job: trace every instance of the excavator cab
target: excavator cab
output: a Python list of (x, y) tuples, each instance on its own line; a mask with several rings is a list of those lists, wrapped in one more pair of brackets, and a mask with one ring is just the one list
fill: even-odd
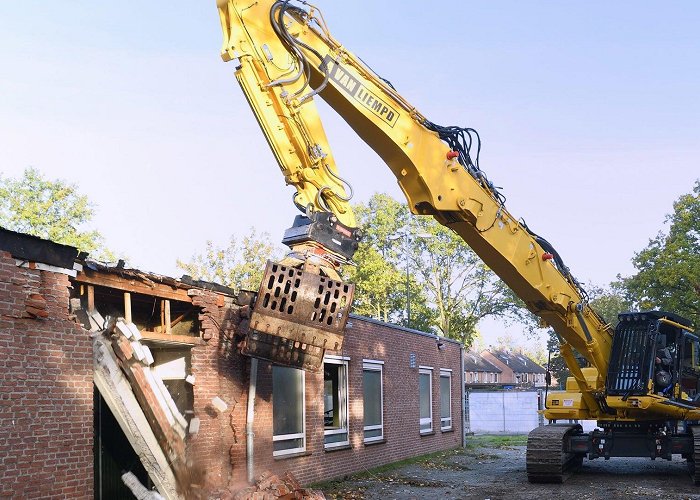
[(621, 396), (626, 399), (632, 396), (642, 396), (652, 394), (663, 396), (676, 401), (695, 402), (699, 387), (700, 371), (698, 364), (698, 337), (690, 332), (690, 322), (677, 315), (661, 311), (619, 314), (620, 321), (614, 335), (606, 386), (608, 395)]

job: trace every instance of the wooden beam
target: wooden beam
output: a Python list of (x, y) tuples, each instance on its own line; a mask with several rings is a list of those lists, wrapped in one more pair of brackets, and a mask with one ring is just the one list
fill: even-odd
[(124, 316), (127, 323), (131, 323), (132, 321), (131, 298), (131, 293), (129, 292), (124, 292)]
[(171, 317), (170, 300), (165, 300), (163, 301), (165, 305), (164, 310), (164, 318), (165, 332), (166, 334), (170, 334), (172, 333), (171, 324)]
[(160, 326), (155, 330), (161, 332), (165, 332), (165, 310), (164, 306), (165, 300), (160, 299)]
[(153, 286), (134, 279), (121, 277), (113, 274), (99, 273), (93, 271), (85, 268), (83, 271), (79, 272), (75, 279), (76, 282), (100, 286), (135, 293), (164, 298), (190, 303), (193, 302), (186, 289), (174, 288), (170, 286), (162, 284), (153, 284)]
[(180, 323), (187, 315), (194, 311), (194, 309), (191, 309), (191, 310), (182, 314), (176, 318), (171, 321), (171, 327), (173, 327)]
[(171, 334), (165, 334), (156, 332), (142, 331), (141, 330), (142, 342), (151, 345), (173, 345), (190, 346), (203, 345), (204, 343), (200, 337)]
[(94, 295), (94, 287), (88, 284), (87, 289), (87, 308), (88, 312), (94, 312), (95, 310)]

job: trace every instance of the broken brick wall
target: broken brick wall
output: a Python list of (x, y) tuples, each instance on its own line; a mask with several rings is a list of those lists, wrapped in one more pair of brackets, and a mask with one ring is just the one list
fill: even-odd
[[(255, 408), (254, 434), (255, 478), (267, 470), (280, 476), (289, 470), (302, 483), (306, 485), (414, 456), (460, 446), (462, 442), (461, 379), (461, 351), (458, 344), (447, 342), (438, 350), (435, 338), (377, 322), (354, 317), (350, 321), (342, 351), (334, 354), (349, 357), (349, 424), (350, 446), (343, 449), (324, 449), (323, 406), (323, 373), (305, 372), (305, 413), (306, 451), (295, 456), (273, 457), (272, 438), (273, 419), (272, 406), (272, 365), (264, 361), (259, 362)], [(193, 347), (191, 368), (196, 376), (195, 395), (195, 413), (201, 420), (200, 432), (192, 440), (191, 450), (206, 468), (210, 492), (236, 491), (246, 486), (245, 424), (250, 360), (238, 354), (232, 339), (239, 326), (239, 308), (229, 305), (216, 308), (214, 299), (205, 295), (198, 298), (216, 324), (206, 345)], [(384, 361), (384, 442), (364, 444), (363, 401), (363, 359)], [(433, 398), (433, 433), (421, 435), (419, 431), (419, 366), (433, 366), (432, 390)], [(440, 368), (452, 369), (452, 430), (440, 431), (440, 405), (439, 380)], [(230, 406), (223, 412), (216, 412), (210, 401), (218, 395)], [(415, 354), (415, 367), (410, 364), (411, 354)]]
[[(194, 395), (194, 415), (201, 420), (198, 433), (188, 437), (188, 457), (197, 466), (204, 470), (207, 491), (212, 493), (223, 491), (240, 483), (240, 487), (245, 487), (245, 422), (249, 368), (249, 359), (238, 354), (234, 336), (239, 322), (238, 307), (233, 305), (231, 298), (210, 291), (191, 289), (189, 293), (195, 306), (199, 307), (203, 344), (192, 348), (191, 361), (192, 372), (195, 376)], [(215, 397), (221, 398), (228, 405), (224, 411), (217, 411), (211, 403)]]
[(56, 272), (22, 268), (8, 252), (0, 252), (0, 498), (93, 498), (93, 396), (92, 343), (87, 333), (69, 317), (69, 294), (71, 285), (67, 275)]

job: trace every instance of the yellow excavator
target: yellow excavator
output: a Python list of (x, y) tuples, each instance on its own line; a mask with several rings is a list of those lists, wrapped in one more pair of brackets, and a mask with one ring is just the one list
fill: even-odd
[[(700, 469), (693, 466), (700, 457), (700, 344), (688, 321), (672, 313), (656, 311), (623, 313), (615, 329), (589, 306), (587, 294), (553, 246), (506, 210), (503, 196), (479, 166), (480, 137), (472, 127), (440, 126), (426, 118), (393, 87), (332, 36), (319, 9), (303, 0), (219, 0), (217, 4), (223, 32), (222, 59), (235, 65), (235, 75), (276, 158), (286, 183), (296, 188), (294, 203), (301, 212), (282, 240), (292, 251), (281, 263), (269, 263), (254, 305), (242, 351), (247, 355), (313, 371), (321, 366), (325, 349), (340, 349), (355, 287), (341, 281), (338, 270), (351, 259), (362, 236), (349, 203), (351, 186), (340, 176), (315, 105), (316, 98), (323, 98), (384, 161), (397, 179), (412, 213), (431, 216), (460, 236), (522, 300), (528, 309), (556, 331), (561, 345), (561, 353), (571, 373), (564, 391), (548, 392), (544, 415), (551, 423), (533, 430), (527, 440), (526, 471), (530, 482), (560, 482), (586, 459), (636, 456), (671, 459), (674, 454), (686, 458), (696, 484), (700, 484)], [(577, 420), (598, 420), (598, 429), (585, 433)], [(577, 355), (586, 360), (581, 368)]]

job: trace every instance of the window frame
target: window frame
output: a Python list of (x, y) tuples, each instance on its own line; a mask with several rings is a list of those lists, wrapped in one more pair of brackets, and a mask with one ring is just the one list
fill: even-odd
[[(420, 434), (429, 434), (434, 432), (433, 427), (433, 398), (432, 389), (433, 367), (423, 366), (419, 366), (419, 428)], [(429, 404), (430, 414), (429, 418), (420, 417), (420, 375), (428, 375), (429, 385), (428, 391), (429, 393)], [(422, 425), (429, 423), (430, 427), (427, 429), (422, 429)]]
[[(301, 418), (302, 426), (302, 431), (298, 433), (279, 435), (274, 435), (274, 403), (272, 408), (273, 418), (273, 426), (272, 430), (273, 434), (272, 438), (273, 444), (273, 457), (278, 457), (306, 452), (306, 378), (304, 370), (273, 365), (272, 369), (279, 368), (286, 368), (298, 370), (301, 374), (301, 396), (302, 414)], [(276, 451), (274, 449), (274, 443), (280, 441), (296, 440), (301, 438), (302, 446), (300, 447)]]
[[(324, 424), (324, 449), (330, 449), (345, 446), (349, 446), (350, 442), (349, 415), (349, 365), (350, 357), (346, 357), (333, 355), (324, 355), (323, 364), (334, 364), (344, 367), (344, 372), (343, 381), (339, 380), (339, 400), (343, 399), (340, 403), (340, 411), (344, 418), (344, 427), (333, 429), (326, 430)], [(326, 443), (326, 436), (328, 436), (346, 433), (346, 440), (332, 443)]]
[[(369, 443), (381, 441), (385, 440), (384, 433), (384, 421), (383, 417), (384, 411), (384, 402), (383, 381), (384, 361), (365, 359), (364, 358), (362, 367), (364, 379), (364, 371), (372, 371), (379, 372), (380, 380), (380, 424), (370, 425), (365, 425), (363, 416), (363, 443)], [(369, 437), (364, 436), (366, 431), (371, 431), (373, 430), (381, 430), (381, 434), (378, 436)], [(364, 404), (364, 391), (363, 393), (363, 406)]]
[[(449, 411), (449, 417), (442, 417), (442, 382), (440, 385), (441, 396), (440, 403), (441, 401), (440, 416), (440, 427), (441, 431), (447, 431), (452, 430), (453, 426), (452, 403), (452, 369), (446, 369), (440, 368), (440, 382), (441, 382), (443, 377), (448, 379), (449, 395), (449, 401), (448, 405)], [(449, 420), (449, 425), (444, 425), (444, 422)]]

